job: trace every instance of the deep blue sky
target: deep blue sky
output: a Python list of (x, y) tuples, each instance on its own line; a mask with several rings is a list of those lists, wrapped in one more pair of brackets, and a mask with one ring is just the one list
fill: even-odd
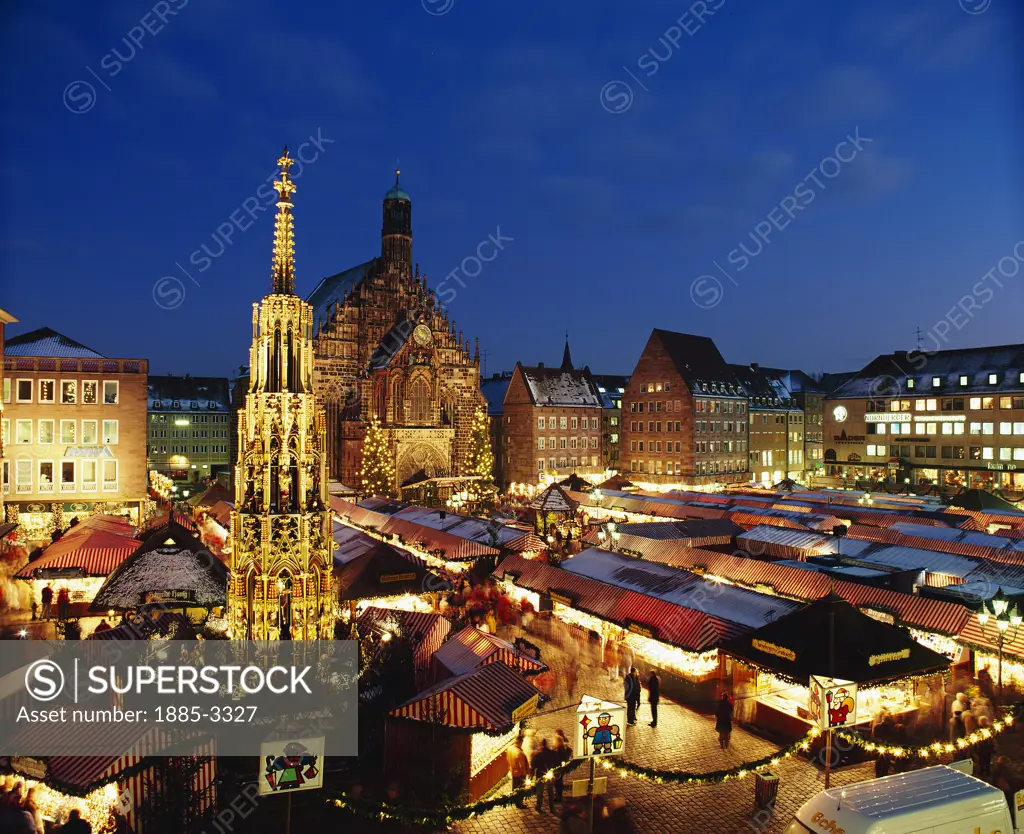
[[(286, 142), (294, 150), (312, 134), (333, 140), (301, 175), (295, 200), (298, 284), (304, 295), (322, 278), (379, 252), (380, 202), (400, 156), (403, 185), (413, 198), (414, 256), (435, 285), (496, 230), (513, 241), (461, 290), (450, 308), (461, 329), (481, 337), (489, 372), (523, 362), (559, 361), (564, 330), (569, 329), (575, 360), (605, 373), (630, 372), (653, 326), (711, 335), (728, 360), (832, 371), (858, 368), (880, 352), (914, 347), (914, 327), (929, 331), (1024, 237), (1022, 14), (1011, 0), (993, 0), (985, 12), (969, 15), (956, 0), (863, 2), (706, 0), (717, 12), (700, 23), (685, 3), (471, 0), (439, 0), (343, 3), (167, 0), (178, 13), (112, 74), (152, 3), (15, 0), (2, 11), (3, 227), (0, 231), (1, 305), (22, 320), (11, 332), (48, 325), (112, 357), (148, 357), (153, 373), (228, 374), (248, 357), (252, 304), (269, 289), (273, 212), (265, 212), (202, 274), (188, 260), (230, 216), (256, 194)], [(732, 253), (762, 220), (856, 127), (870, 142), (825, 186), (741, 272)], [(954, 347), (1021, 341), (1024, 272), (987, 302), (948, 330)], [(154, 283), (166, 275), (181, 278), (186, 297), (171, 311), (154, 303)], [(618, 114), (602, 108), (601, 89), (612, 80), (632, 85), (632, 105)], [(692, 284), (704, 274), (721, 277), (722, 298), (707, 310), (714, 284)], [(69, 111), (89, 103), (78, 80), (93, 84), (96, 104), (84, 114)], [(613, 109), (627, 101), (621, 83), (605, 91)], [(962, 0), (973, 11), (990, 0)]]

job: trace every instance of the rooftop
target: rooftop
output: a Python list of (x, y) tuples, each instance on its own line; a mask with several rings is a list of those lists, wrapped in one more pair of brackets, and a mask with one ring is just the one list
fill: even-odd
[(559, 368), (531, 367), (518, 365), (532, 399), (536, 405), (579, 407), (603, 407), (602, 399), (588, 370), (563, 370)]
[(148, 406), (150, 410), (170, 410), (174, 408), (173, 403), (178, 401), (181, 410), (230, 411), (230, 384), (228, 378), (208, 377), (174, 376), (169, 374), (165, 376), (148, 376)]
[(4, 351), (7, 356), (20, 356), (70, 358), (105, 358), (103, 355), (74, 340), (47, 327), (43, 327), (5, 340)]
[(669, 331), (656, 328), (652, 332), (649, 343), (658, 341), (672, 360), (677, 372), (688, 385), (694, 394), (713, 394), (738, 397), (745, 396), (739, 381), (730, 367), (725, 361), (711, 338)]

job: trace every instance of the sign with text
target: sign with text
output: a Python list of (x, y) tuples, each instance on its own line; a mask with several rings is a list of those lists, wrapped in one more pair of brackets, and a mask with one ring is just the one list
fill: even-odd
[(809, 719), (822, 730), (826, 730), (856, 725), (856, 713), (857, 683), (825, 677), (812, 676), (810, 680)]
[(897, 413), (871, 413), (865, 414), (865, 422), (870, 423), (899, 423), (912, 421), (912, 417), (911, 413), (899, 412)]
[(584, 696), (575, 714), (574, 758), (590, 758), (611, 755), (622, 755), (625, 751), (626, 707), (591, 696)]
[(261, 740), (285, 726), (293, 739), (326, 736), (331, 750), (340, 756), (357, 755), (357, 644), (352, 641), (235, 641), (137, 640), (9, 641), (0, 655), (0, 688), (11, 694), (13, 707), (0, 715), (0, 755), (41, 757), (60, 756), (128, 756), (138, 749), (147, 755), (170, 756), (186, 753), (207, 740), (215, 742), (219, 756), (255, 756)]
[(264, 741), (260, 749), (261, 772), (259, 779), (259, 794), (264, 795), (316, 789), (322, 789), (325, 737)]
[(512, 721), (517, 722), (521, 721), (530, 716), (536, 713), (539, 703), (539, 693), (534, 695), (518, 707), (512, 713)]

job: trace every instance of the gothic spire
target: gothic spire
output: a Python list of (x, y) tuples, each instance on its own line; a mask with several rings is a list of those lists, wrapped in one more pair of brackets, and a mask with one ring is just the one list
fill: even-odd
[(573, 365), (571, 357), (568, 333), (567, 331), (566, 336), (565, 344), (561, 366), (561, 370), (565, 371), (569, 371), (573, 370)]
[(280, 170), (280, 179), (274, 182), (274, 187), (279, 193), (275, 223), (274, 244), (274, 253), (272, 271), (273, 294), (294, 294), (294, 245), (291, 195), (295, 192), (296, 187), (290, 178), (288, 170), (294, 161), (289, 155), (287, 145), (278, 163)]

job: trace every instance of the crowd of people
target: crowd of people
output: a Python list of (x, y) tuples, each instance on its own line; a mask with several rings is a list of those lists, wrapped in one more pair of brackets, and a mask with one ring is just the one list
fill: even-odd
[(7, 834), (46, 834), (52, 830), (61, 834), (91, 834), (92, 826), (82, 818), (77, 808), (70, 810), (65, 821), (55, 827), (45, 819), (38, 800), (38, 788), (28, 788), (22, 779), (6, 775), (0, 783), (0, 832)]

